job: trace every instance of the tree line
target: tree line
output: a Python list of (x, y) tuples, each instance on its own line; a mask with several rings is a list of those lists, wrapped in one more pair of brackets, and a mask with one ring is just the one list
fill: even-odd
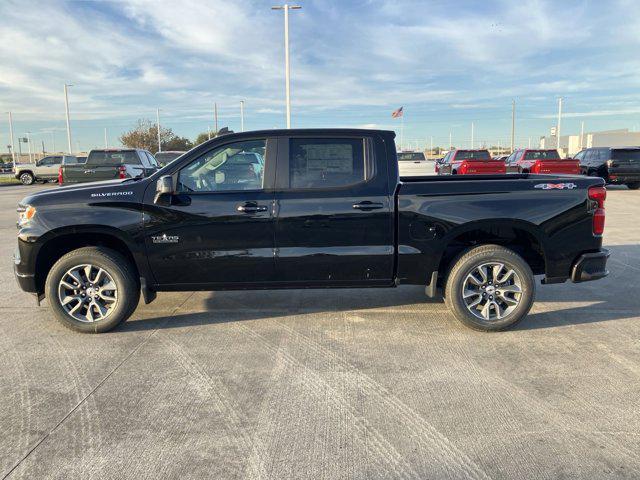
[[(135, 127), (129, 131), (120, 136), (119, 140), (125, 147), (144, 149), (154, 154), (158, 152), (158, 133), (157, 124), (147, 119), (139, 119)], [(188, 138), (179, 136), (174, 133), (171, 128), (160, 127), (160, 142), (162, 147), (162, 151), (186, 151), (208, 140), (211, 134), (211, 138), (216, 136), (214, 132), (206, 132), (200, 133), (193, 142)]]

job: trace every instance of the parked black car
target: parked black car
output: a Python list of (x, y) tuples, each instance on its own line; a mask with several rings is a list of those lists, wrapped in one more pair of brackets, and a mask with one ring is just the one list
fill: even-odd
[(593, 176), (598, 176), (604, 179), (606, 183), (613, 184), (626, 184), (629, 189), (635, 190), (640, 188), (640, 147), (596, 147), (584, 149), (574, 156), (580, 163), (581, 172), (586, 175)]
[(544, 275), (543, 283), (596, 280), (606, 275), (607, 250), (602, 249), (606, 191), (601, 178), (525, 174), (413, 177), (400, 181), (393, 132), (349, 129), (313, 129), (305, 130), (267, 130), (227, 135), (207, 141), (147, 178), (130, 178), (66, 187), (35, 193), (21, 201), (15, 272), (22, 289), (48, 299), (53, 312), (64, 325), (83, 332), (106, 332), (133, 314), (141, 292), (146, 303), (155, 299), (155, 291), (289, 288), (394, 287), (403, 284), (426, 285), (426, 294), (434, 297), (442, 286), (447, 303), (460, 322), (479, 330), (502, 330), (527, 315), (535, 296), (534, 275)]

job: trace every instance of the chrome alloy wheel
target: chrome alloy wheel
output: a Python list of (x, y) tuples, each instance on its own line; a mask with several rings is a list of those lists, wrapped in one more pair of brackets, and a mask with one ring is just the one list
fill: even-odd
[(468, 310), (476, 317), (485, 321), (501, 320), (511, 314), (520, 303), (522, 296), (522, 284), (520, 278), (513, 268), (506, 267), (503, 263), (489, 262), (477, 266), (466, 276), (462, 291), (463, 302)]
[(117, 304), (117, 287), (110, 274), (101, 268), (90, 264), (82, 264), (69, 269), (62, 277), (58, 286), (58, 296), (60, 303), (68, 315), (81, 322), (94, 322), (102, 320), (110, 315)]

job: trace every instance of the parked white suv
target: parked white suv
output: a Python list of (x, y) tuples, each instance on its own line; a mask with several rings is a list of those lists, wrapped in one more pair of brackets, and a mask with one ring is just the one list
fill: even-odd
[(58, 170), (64, 159), (64, 164), (77, 163), (76, 157), (68, 155), (55, 155), (45, 157), (33, 163), (16, 164), (14, 167), (14, 174), (15, 178), (20, 180), (23, 185), (30, 185), (37, 181), (45, 181), (57, 180), (58, 176)]

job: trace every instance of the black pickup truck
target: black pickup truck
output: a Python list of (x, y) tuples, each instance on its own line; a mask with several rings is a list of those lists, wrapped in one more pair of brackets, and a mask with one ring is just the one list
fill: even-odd
[(142, 292), (145, 303), (153, 300), (157, 291), (345, 287), (393, 287), (403, 284), (426, 285), (426, 295), (437, 296), (443, 290), (445, 300), (457, 318), (470, 327), (481, 330), (501, 330), (527, 315), (535, 295), (534, 275), (543, 275), (542, 283), (594, 280), (606, 276), (607, 250), (601, 249), (606, 191), (601, 178), (519, 174), (399, 178), (393, 132), (349, 129), (260, 130), (218, 137), (200, 145), (147, 178), (133, 178), (57, 188), (28, 196), (19, 204), (18, 243), (14, 261), (16, 277), (22, 289), (48, 299), (54, 313), (66, 326), (84, 332), (105, 332), (131, 316)]

